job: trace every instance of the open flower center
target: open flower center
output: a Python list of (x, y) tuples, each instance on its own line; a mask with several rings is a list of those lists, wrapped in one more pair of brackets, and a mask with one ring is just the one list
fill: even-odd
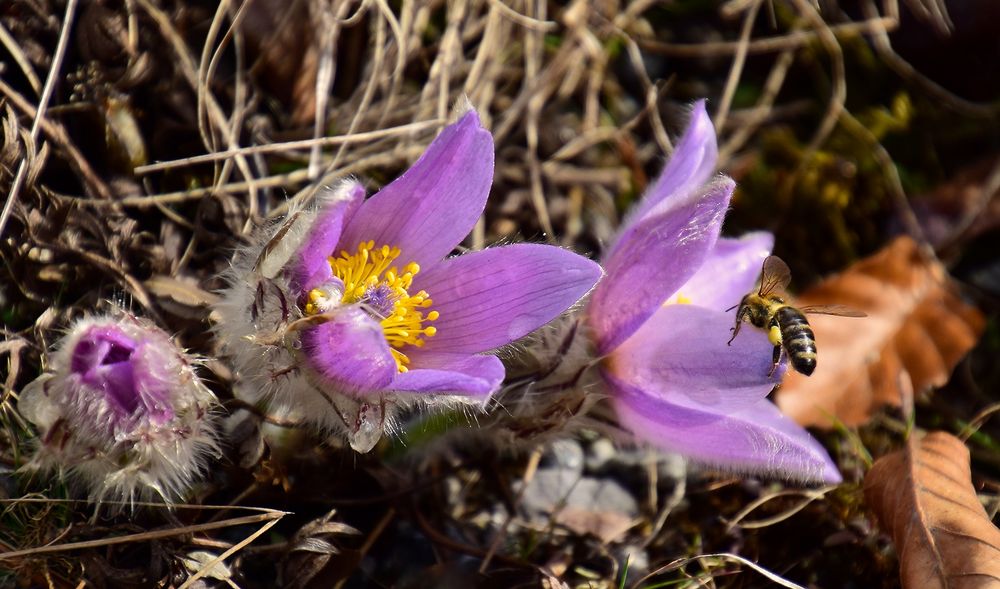
[[(402, 271), (394, 263), (401, 253), (400, 248), (384, 245), (376, 248), (374, 240), (360, 243), (354, 255), (342, 250), (339, 257), (331, 256), (328, 260), (334, 275), (343, 285), (340, 304), (361, 304), (370, 315), (379, 321), (399, 371), (406, 372), (410, 359), (403, 350), (407, 346), (423, 347), (426, 338), (436, 335), (436, 328), (423, 323), (437, 320), (440, 314), (436, 311), (422, 311), (432, 305), (433, 301), (425, 291), (421, 290), (411, 295), (409, 291), (414, 277), (420, 270), (419, 264), (412, 262), (403, 266)], [(315, 289), (309, 293), (305, 311), (308, 316), (321, 311), (325, 301), (330, 298), (330, 293), (320, 289)]]

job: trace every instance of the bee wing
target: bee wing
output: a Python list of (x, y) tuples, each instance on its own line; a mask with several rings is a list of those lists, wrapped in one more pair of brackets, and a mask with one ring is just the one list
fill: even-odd
[(820, 314), (849, 317), (865, 317), (868, 315), (863, 312), (844, 305), (830, 304), (832, 305), (819, 305), (800, 307), (798, 308), (801, 312), (811, 314)]
[(775, 291), (784, 291), (790, 282), (791, 278), (790, 270), (783, 260), (776, 256), (771, 255), (764, 260), (762, 268), (761, 281), (758, 294), (763, 297)]

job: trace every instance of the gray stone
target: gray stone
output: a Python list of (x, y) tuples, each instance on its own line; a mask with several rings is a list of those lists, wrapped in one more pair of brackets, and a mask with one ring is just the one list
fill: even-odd
[(584, 466), (584, 452), (579, 442), (572, 439), (558, 439), (551, 444), (543, 456), (541, 461), (541, 465), (546, 468), (566, 470), (575, 473), (577, 476), (582, 475)]

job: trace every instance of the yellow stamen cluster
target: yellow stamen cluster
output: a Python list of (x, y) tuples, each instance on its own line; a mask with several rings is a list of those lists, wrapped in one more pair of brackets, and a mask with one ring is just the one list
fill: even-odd
[[(440, 316), (437, 311), (424, 312), (420, 310), (431, 306), (434, 302), (423, 289), (412, 296), (408, 292), (414, 277), (420, 270), (419, 265), (412, 262), (404, 266), (401, 273), (392, 263), (402, 254), (400, 248), (383, 245), (376, 249), (374, 241), (360, 243), (355, 254), (342, 251), (339, 257), (330, 257), (329, 262), (334, 275), (344, 283), (344, 290), (341, 302), (347, 304), (366, 301), (373, 291), (380, 291), (391, 306), (388, 315), (380, 317), (380, 324), (400, 372), (406, 372), (410, 359), (400, 349), (408, 345), (423, 347), (426, 337), (435, 336), (437, 329), (432, 326), (423, 327), (424, 321), (435, 321)], [(316, 314), (319, 302), (327, 295), (317, 289), (310, 292), (305, 310), (306, 314)]]

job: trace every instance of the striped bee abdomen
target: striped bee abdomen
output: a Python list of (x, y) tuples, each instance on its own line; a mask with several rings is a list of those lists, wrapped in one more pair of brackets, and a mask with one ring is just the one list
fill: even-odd
[(815, 337), (804, 314), (794, 307), (783, 306), (776, 313), (776, 318), (781, 330), (782, 342), (794, 369), (807, 376), (813, 372), (816, 366), (816, 352)]

